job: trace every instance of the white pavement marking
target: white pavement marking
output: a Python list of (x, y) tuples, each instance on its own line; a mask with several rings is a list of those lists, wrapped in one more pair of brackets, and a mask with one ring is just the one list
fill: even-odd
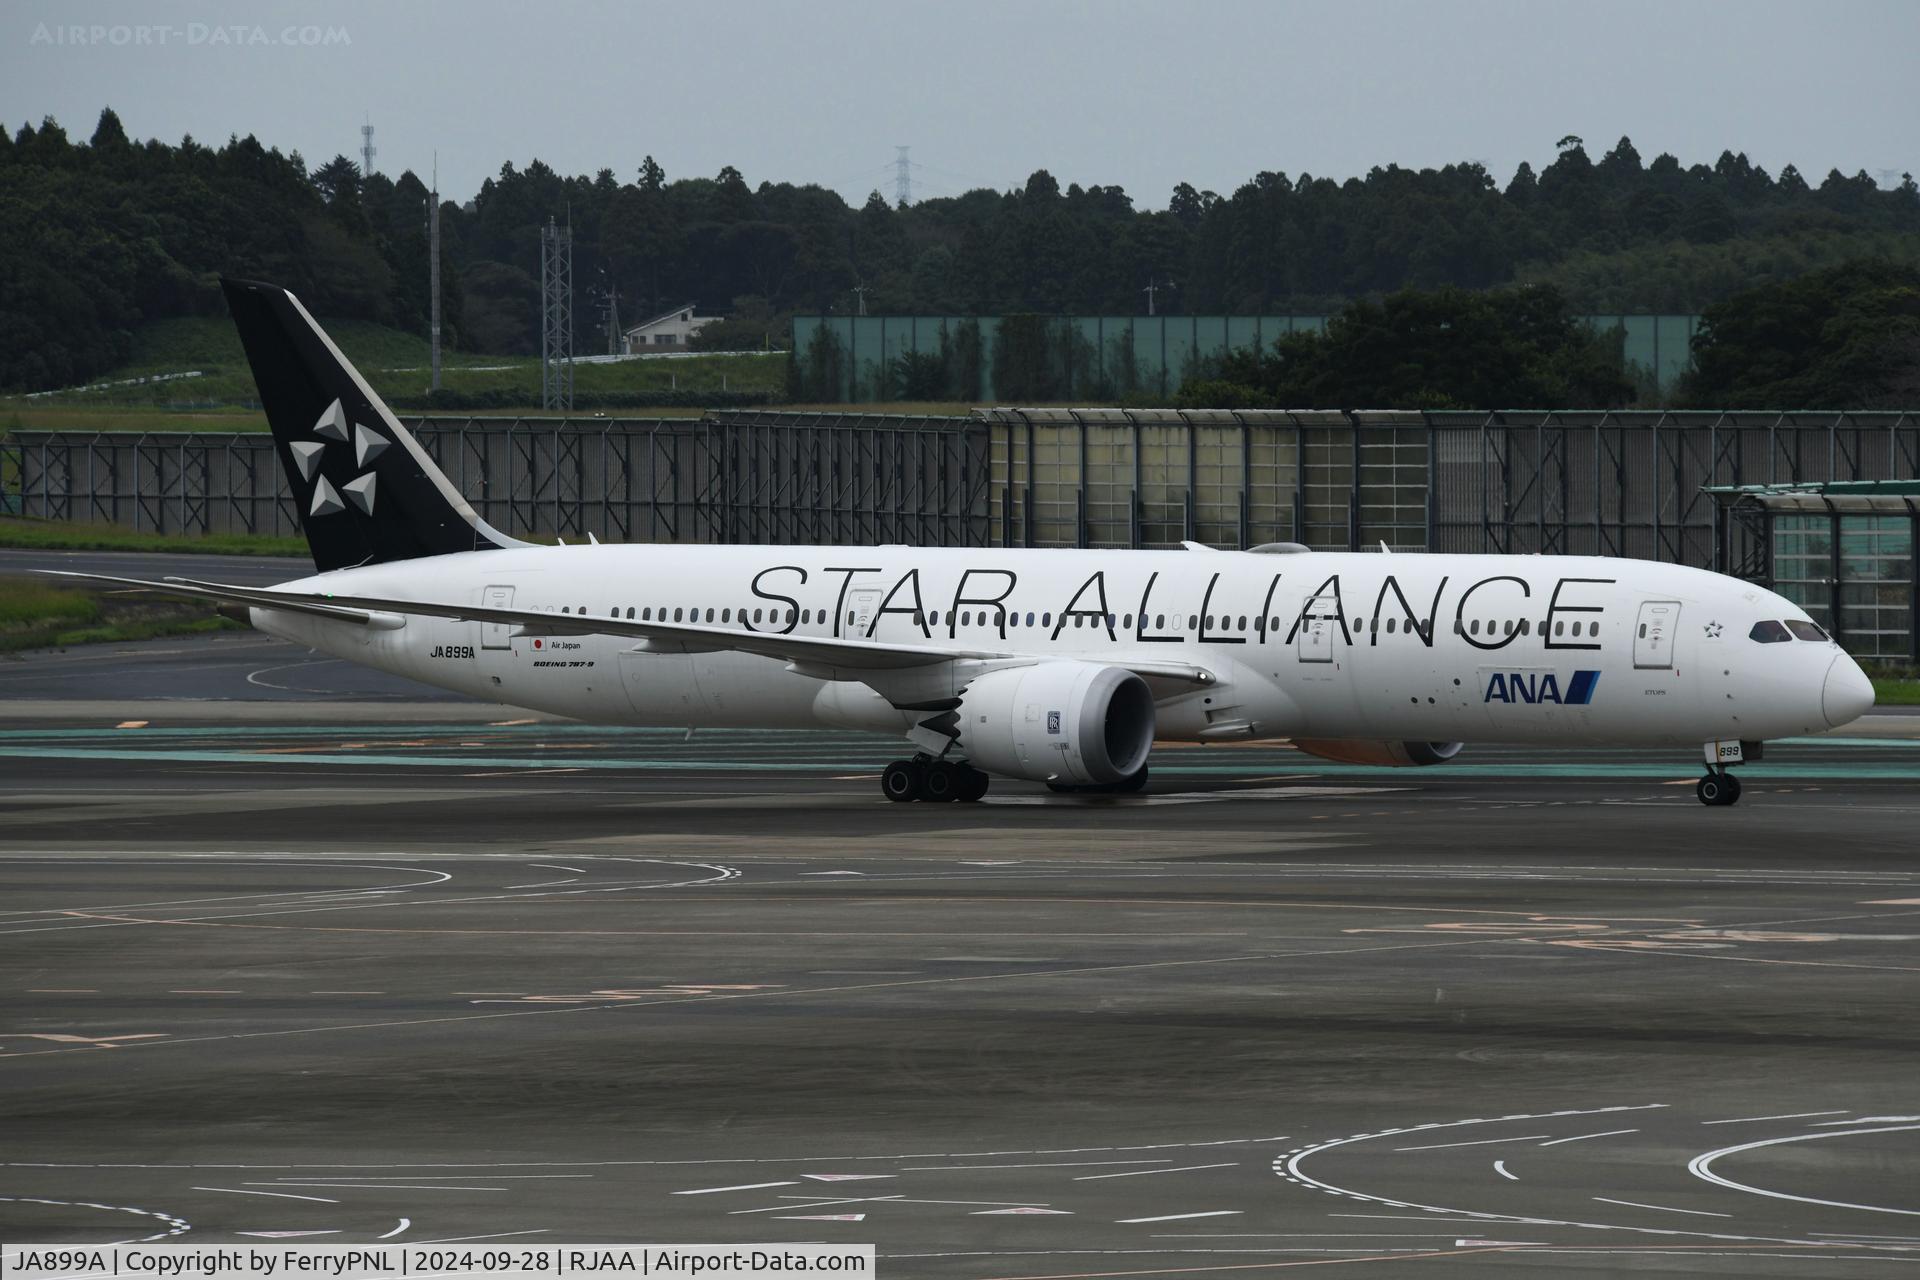
[(403, 1217), (399, 1219), (398, 1224), (395, 1229), (378, 1237), (380, 1239), (388, 1239), (399, 1235), (406, 1231), (411, 1225), (411, 1219)]
[(671, 1193), (675, 1195), (702, 1195), (794, 1185), (798, 1185), (796, 1181), (786, 1180), (751, 1184), (747, 1184), (676, 1191)]
[(1521, 1141), (1532, 1141), (1548, 1137), (1550, 1135), (1536, 1134), (1511, 1137), (1397, 1148), (1395, 1152), (1408, 1152), (1496, 1144)]
[(1631, 1128), (1559, 1138), (1540, 1143), (1540, 1147), (1546, 1147), (1610, 1136), (1618, 1136), (1640, 1132), (1637, 1128)]
[(1601, 1202), (1617, 1205), (1699, 1216), (1708, 1216), (1720, 1218), (1731, 1218), (1732, 1214), (1685, 1209), (1669, 1206), (1627, 1201), (1596, 1196), (1594, 1200)]
[(493, 1192), (504, 1193), (510, 1189), (483, 1186), (406, 1183), (323, 1182), (302, 1180), (282, 1182), (278, 1185), (298, 1185), (311, 1188), (374, 1189), (463, 1191)]
[(335, 1204), (340, 1203), (337, 1199), (285, 1193), (204, 1186), (194, 1186), (192, 1190), (259, 1196), (265, 1196)]
[(1043, 1163), (1025, 1164), (941, 1166), (905, 1166), (904, 1171), (953, 1171), (1034, 1168), (1091, 1167), (1119, 1165), (1160, 1164), (1168, 1163), (1165, 1158), (1153, 1159)]
[(899, 1175), (885, 1175), (852, 1173), (840, 1173), (836, 1174), (802, 1174), (802, 1178), (809, 1180), (823, 1182), (834, 1182), (872, 1180), (890, 1180), (895, 1178)]
[(1228, 1216), (1239, 1216), (1244, 1211), (1208, 1211), (1200, 1212), (1117, 1220), (1117, 1222), (1127, 1224), (1140, 1224)]
[(1834, 1127), (1851, 1124), (1868, 1125), (1895, 1124), (1920, 1121), (1920, 1115), (1889, 1115), (1887, 1116), (1862, 1116), (1846, 1120), (1818, 1122), (1814, 1127)]
[(1226, 1163), (1209, 1164), (1162, 1169), (1152, 1169), (1094, 1175), (1081, 1175), (1071, 1179), (1076, 1181), (1085, 1180), (1097, 1180), (1151, 1175), (1232, 1167), (1237, 1167), (1239, 1162), (1224, 1162)]
[(1712, 1163), (1722, 1157), (1765, 1147), (1830, 1138), (1920, 1130), (1920, 1123), (1882, 1127), (1835, 1130), (1828, 1132), (1789, 1135), (1732, 1146), (1697, 1156), (1688, 1164), (1689, 1172), (1705, 1180), (1727, 1188), (1773, 1198), (1817, 1205), (1907, 1216), (1920, 1216), (1920, 1210), (1895, 1208), (1837, 1201), (1776, 1191), (1737, 1182), (1714, 1173), (1711, 1168)]
[(1699, 1122), (1704, 1125), (1715, 1125), (1737, 1123), (1749, 1123), (1778, 1120), (1783, 1120), (1821, 1116), (1846, 1114), (1846, 1109), (1832, 1110), (1738, 1118), (1704, 1121)]
[(529, 1229), (518, 1231), (486, 1234), (463, 1237), (439, 1238), (419, 1242), (424, 1244), (451, 1243), (504, 1238), (534, 1234), (548, 1234), (552, 1229)]
[(1508, 1180), (1519, 1181), (1518, 1177), (1506, 1169), (1504, 1160), (1495, 1160), (1493, 1166), (1495, 1171), (1502, 1177)]

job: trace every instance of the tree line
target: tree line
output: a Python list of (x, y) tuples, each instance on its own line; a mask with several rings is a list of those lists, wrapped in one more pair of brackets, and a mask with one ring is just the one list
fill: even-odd
[[(856, 208), (823, 186), (749, 181), (732, 166), (711, 177), (670, 177), (648, 156), (629, 174), (562, 175), (539, 160), (505, 165), (467, 201), (442, 201), (444, 322), (454, 347), (506, 355), (538, 350), (539, 228), (552, 218), (572, 225), (576, 351), (606, 350), (610, 300), (626, 324), (689, 302), (729, 318), (701, 336), (710, 347), (785, 345), (792, 314), (851, 311), (858, 290), (869, 312), (962, 316), (1014, 313), (1136, 314), (1152, 284), (1158, 311), (1275, 315), (1371, 307), (1355, 324), (1387, 324), (1395, 295), (1432, 294), (1464, 307), (1463, 294), (1530, 285), (1548, 287), (1571, 311), (1702, 311), (1752, 285), (1787, 281), (1868, 255), (1920, 267), (1920, 191), (1910, 176), (1895, 190), (1833, 170), (1815, 185), (1789, 164), (1776, 175), (1729, 151), (1711, 165), (1641, 157), (1625, 137), (1594, 161), (1579, 138), (1565, 137), (1539, 172), (1523, 163), (1504, 187), (1477, 163), (1414, 171), (1389, 165), (1348, 180), (1261, 171), (1229, 196), (1178, 185), (1163, 208), (1139, 208), (1120, 186), (1062, 186), (1044, 170), (1013, 191), (976, 190), (896, 208), (876, 192)], [(156, 318), (219, 312), (218, 275), (258, 276), (291, 286), (318, 315), (362, 318), (421, 332), (427, 320), (427, 188), (413, 173), (365, 175), (344, 155), (313, 167), (250, 136), (221, 144), (134, 142), (109, 108), (82, 144), (51, 120), (0, 134), (0, 387), (16, 391), (74, 384), (126, 362), (135, 328)]]

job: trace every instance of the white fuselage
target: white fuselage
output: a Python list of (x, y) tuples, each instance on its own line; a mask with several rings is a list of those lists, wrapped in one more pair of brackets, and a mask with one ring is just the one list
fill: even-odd
[[(337, 571), (285, 585), (289, 589), (528, 609), (543, 613), (696, 622), (703, 626), (992, 651), (988, 666), (1069, 657), (1116, 664), (1187, 662), (1212, 674), (1210, 684), (1155, 681), (1159, 738), (1183, 741), (1237, 737), (1674, 745), (1822, 732), (1863, 709), (1828, 687), (1865, 683), (1850, 659), (1829, 641), (1757, 642), (1749, 632), (1761, 620), (1806, 620), (1799, 607), (1756, 585), (1693, 568), (1625, 559), (1421, 554), (610, 545), (491, 550)], [(771, 658), (729, 651), (663, 652), (626, 636), (533, 634), (529, 628), (411, 616), (395, 630), (255, 609), (256, 626), (343, 658), (478, 697), (596, 722), (673, 726), (851, 727), (903, 733), (917, 717), (857, 678), (830, 679)]]

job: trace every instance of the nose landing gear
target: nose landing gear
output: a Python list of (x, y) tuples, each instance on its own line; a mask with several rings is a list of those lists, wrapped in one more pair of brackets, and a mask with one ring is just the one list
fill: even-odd
[[(1736, 740), (1717, 740), (1705, 743), (1704, 750), (1707, 773), (1697, 784), (1696, 793), (1701, 803), (1713, 807), (1734, 805), (1739, 799), (1742, 790), (1739, 780), (1726, 770), (1729, 765), (1742, 763), (1747, 757), (1749, 744)], [(1758, 759), (1762, 744), (1756, 742), (1751, 745), (1753, 758)]]
[(1737, 803), (1741, 793), (1741, 786), (1738, 778), (1727, 772), (1710, 772), (1697, 783), (1696, 792), (1701, 803), (1710, 806), (1728, 806)]

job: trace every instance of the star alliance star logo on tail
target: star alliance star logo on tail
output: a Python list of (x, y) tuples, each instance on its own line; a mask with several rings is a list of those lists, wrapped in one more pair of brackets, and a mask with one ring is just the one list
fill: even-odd
[[(315, 483), (308, 515), (315, 517), (341, 513), (349, 501), (364, 514), (371, 516), (374, 510), (377, 476), (371, 469), (342, 486), (346, 499), (319, 470), (330, 440), (345, 444), (349, 442), (348, 421), (337, 397), (317, 420), (314, 427), (315, 441), (295, 441), (288, 446), (302, 478)], [(357, 467), (366, 468), (390, 446), (388, 439), (355, 422), (352, 426), (351, 442)]]

